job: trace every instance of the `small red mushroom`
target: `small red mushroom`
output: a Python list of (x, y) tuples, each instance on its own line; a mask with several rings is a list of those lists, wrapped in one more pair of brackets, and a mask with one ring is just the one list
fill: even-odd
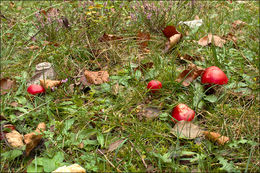
[(176, 119), (178, 121), (192, 121), (194, 119), (195, 115), (195, 111), (190, 108), (186, 105), (181, 103), (182, 104), (179, 104), (173, 109), (172, 114), (172, 121), (176, 123)]
[(201, 79), (201, 83), (206, 84), (214, 84), (223, 85), (228, 83), (228, 79), (225, 73), (219, 68), (215, 66), (211, 66), (206, 69), (205, 70), (202, 75)]
[(27, 88), (27, 92), (33, 95), (41, 93), (44, 93), (45, 91), (44, 87), (43, 87), (40, 85), (33, 84), (31, 85)]
[(160, 81), (156, 80), (152, 80), (148, 83), (147, 88), (148, 89), (153, 93), (158, 92), (162, 87), (162, 85)]

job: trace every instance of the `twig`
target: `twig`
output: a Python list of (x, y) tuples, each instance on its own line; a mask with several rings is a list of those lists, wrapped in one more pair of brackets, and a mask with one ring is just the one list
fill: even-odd
[(38, 35), (43, 28), (40, 28), (39, 31), (32, 36), (31, 37), (29, 40), (24, 43), (26, 45), (29, 41), (33, 40), (31, 39)]
[(142, 157), (141, 153), (137, 150), (133, 143), (129, 140), (128, 140), (132, 146), (138, 154), (140, 157), (146, 169), (148, 168), (148, 167), (145, 161)]
[(109, 161), (105, 154), (100, 150), (98, 148), (98, 150), (105, 158), (109, 164), (119, 172), (123, 172), (121, 170), (115, 167), (113, 163)]

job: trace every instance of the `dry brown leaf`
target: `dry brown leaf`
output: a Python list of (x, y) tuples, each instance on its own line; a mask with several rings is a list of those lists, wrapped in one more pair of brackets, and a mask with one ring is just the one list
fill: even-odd
[(203, 133), (206, 137), (207, 138), (210, 140), (214, 142), (216, 142), (220, 145), (224, 145), (225, 143), (229, 141), (229, 138), (225, 136), (220, 135), (219, 133), (204, 131)]
[(33, 46), (27, 47), (31, 50), (35, 50), (39, 49), (39, 46), (35, 46), (31, 45)]
[(191, 82), (197, 78), (197, 77), (201, 75), (204, 70), (203, 68), (198, 67), (194, 64), (189, 64), (188, 68), (181, 73), (176, 80), (178, 82), (184, 81), (182, 83), (182, 85), (186, 87), (189, 86)]
[(174, 26), (168, 25), (170, 26), (165, 27), (163, 31), (162, 31), (166, 38), (167, 36), (168, 40), (169, 38), (177, 34), (180, 34), (176, 29)]
[(188, 121), (178, 121), (180, 122), (176, 123), (174, 127), (171, 131), (171, 133), (178, 137), (182, 138), (193, 139), (202, 135), (202, 131), (199, 126), (195, 125), (192, 123)]
[(141, 32), (139, 31), (137, 35), (137, 39), (138, 43), (139, 44), (141, 49), (143, 49), (147, 48), (148, 44), (148, 42), (150, 39), (150, 34), (149, 33)]
[(214, 45), (219, 47), (223, 47), (223, 46), (226, 42), (226, 41), (222, 39), (218, 36), (212, 35), (211, 33), (201, 38), (198, 42), (198, 44), (202, 46), (206, 46), (212, 43), (213, 38), (214, 40)]
[(20, 148), (24, 146), (23, 140), (23, 136), (18, 132), (16, 130), (12, 130), (10, 133), (6, 133), (5, 136), (7, 141), (12, 147), (16, 148)]
[(47, 80), (40, 80), (40, 85), (46, 89), (58, 86), (61, 84), (61, 81), (54, 80), (50, 80), (46, 79)]
[(176, 34), (170, 37), (168, 42), (166, 42), (164, 53), (165, 51), (165, 53), (172, 49), (179, 41), (180, 40), (182, 35), (180, 34)]
[(123, 38), (124, 37), (121, 37), (109, 34), (104, 33), (102, 37), (99, 38), (99, 41), (102, 42), (106, 42), (110, 41), (119, 40)]
[(46, 41), (44, 41), (43, 46), (52, 45), (56, 47), (58, 47), (60, 45), (57, 43)]
[(235, 35), (230, 32), (228, 34), (223, 37), (227, 40), (233, 41), (235, 44), (237, 41), (237, 39)]
[(232, 25), (233, 30), (234, 29), (238, 29), (238, 28), (243, 26), (247, 24), (246, 23), (240, 20), (237, 20), (233, 22)]
[(120, 145), (121, 144), (125, 141), (125, 139), (121, 139), (119, 140), (118, 140), (110, 144), (109, 147), (108, 152), (111, 152), (117, 149)]
[(137, 110), (138, 113), (137, 114), (139, 119), (142, 120), (143, 118), (144, 117), (149, 120), (152, 120), (158, 117), (160, 113), (160, 110), (156, 108), (150, 107), (143, 108), (143, 106), (142, 106), (138, 109)]
[(88, 82), (92, 84), (95, 84), (96, 85), (104, 83), (109, 81), (109, 75), (107, 71), (101, 71), (95, 72), (86, 70), (84, 73), (85, 77), (86, 77), (87, 81)]
[(0, 85), (1, 95), (3, 95), (7, 93), (13, 88), (14, 88), (15, 84), (15, 81), (12, 80), (7, 78), (4, 78), (0, 80)]
[(204, 58), (200, 56), (194, 55), (196, 56), (192, 56), (190, 55), (186, 54), (180, 57), (181, 60), (195, 61), (196, 60), (200, 61), (204, 61)]
[(24, 141), (26, 145), (26, 156), (28, 156), (33, 149), (38, 145), (41, 140), (43, 135), (38, 133), (41, 133), (46, 130), (46, 126), (45, 123), (41, 122), (43, 123), (39, 123), (35, 131), (36, 132), (34, 132), (24, 135)]
[(146, 63), (141, 63), (138, 67), (134, 68), (134, 71), (139, 70), (142, 72), (145, 70), (152, 68), (154, 64), (153, 62), (148, 62)]
[(84, 142), (83, 144), (82, 142), (78, 145), (80, 149), (84, 148)]

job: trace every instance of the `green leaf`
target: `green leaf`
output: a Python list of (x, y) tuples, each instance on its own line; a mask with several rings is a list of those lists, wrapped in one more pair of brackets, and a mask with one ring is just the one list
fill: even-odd
[(214, 95), (210, 95), (205, 97), (204, 96), (204, 100), (208, 101), (212, 103), (213, 103), (217, 102), (218, 98)]
[(1, 159), (5, 160), (5, 159), (9, 161), (10, 161), (23, 154), (23, 151), (22, 150), (14, 149), (15, 150), (8, 151), (4, 153), (1, 153)]
[(216, 158), (220, 161), (218, 162), (223, 165), (221, 168), (221, 169), (226, 171), (229, 172), (240, 172), (235, 166), (233, 163), (234, 162), (227, 162), (229, 161), (224, 158), (220, 156)]
[(64, 122), (65, 126), (63, 130), (64, 133), (68, 133), (67, 132), (71, 127), (73, 124), (75, 120), (75, 118), (74, 118), (67, 120)]
[(43, 167), (42, 166), (36, 165), (32, 163), (27, 167), (27, 173), (43, 172)]
[(63, 162), (64, 158), (64, 153), (62, 152), (57, 152), (53, 158), (53, 161), (58, 162)]
[(43, 158), (42, 163), (43, 161), (43, 166), (44, 172), (51, 172), (55, 170), (56, 168), (56, 164), (54, 160), (52, 159), (47, 158)]
[(102, 133), (98, 133), (97, 136), (98, 143), (101, 145), (102, 148), (104, 145), (104, 137)]

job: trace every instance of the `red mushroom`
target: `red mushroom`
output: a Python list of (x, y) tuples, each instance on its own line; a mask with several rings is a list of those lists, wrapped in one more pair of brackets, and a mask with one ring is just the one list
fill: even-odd
[(201, 79), (201, 83), (206, 84), (216, 84), (221, 85), (226, 84), (228, 83), (228, 79), (225, 73), (219, 68), (215, 66), (211, 66), (206, 69), (205, 70), (202, 75)]
[(43, 87), (40, 85), (33, 84), (31, 85), (27, 88), (27, 92), (33, 95), (41, 93), (44, 93), (45, 91), (44, 87)]
[(194, 119), (195, 115), (195, 111), (190, 108), (186, 105), (181, 103), (182, 104), (179, 104), (173, 109), (172, 114), (172, 121), (176, 123), (176, 119), (178, 121), (192, 121)]
[(148, 89), (153, 93), (158, 92), (160, 88), (161, 90), (162, 86), (162, 85), (160, 81), (156, 80), (152, 80), (148, 83), (147, 88)]

